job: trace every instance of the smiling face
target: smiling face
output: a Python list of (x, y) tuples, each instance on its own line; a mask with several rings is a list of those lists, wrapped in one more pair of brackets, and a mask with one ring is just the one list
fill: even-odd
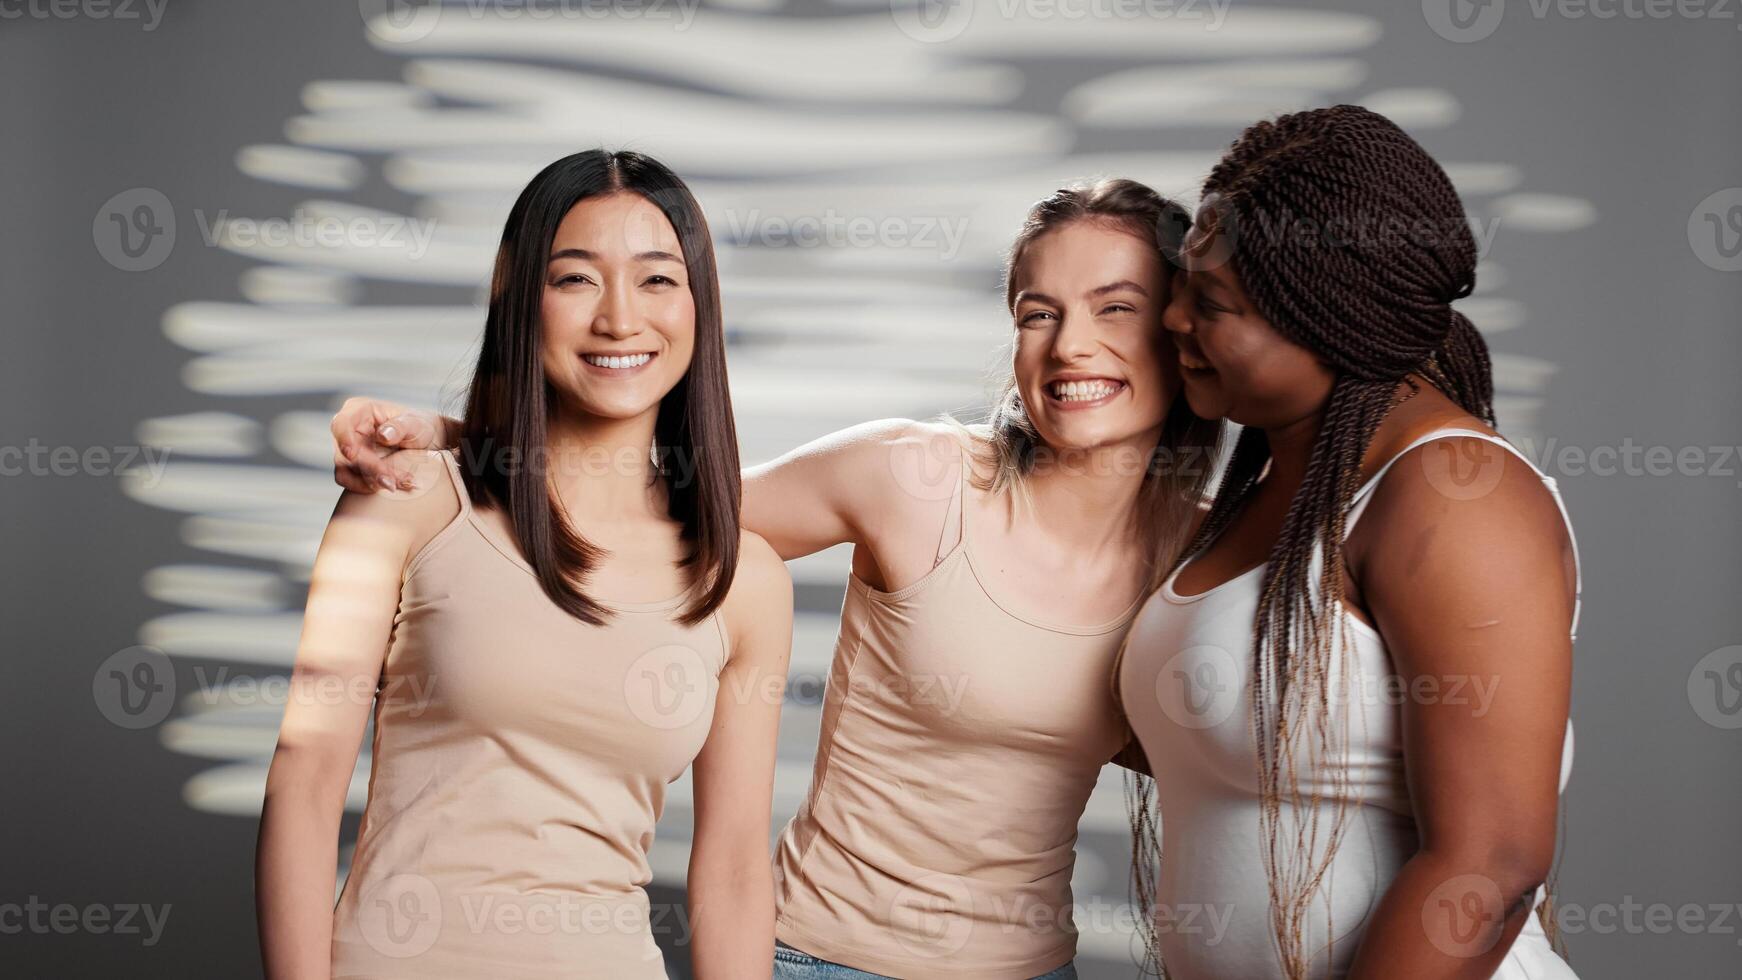
[(1187, 402), (1198, 416), (1271, 429), (1304, 417), (1319, 409), (1329, 396), (1336, 375), (1311, 351), (1285, 337), (1261, 314), (1242, 289), (1218, 225), (1215, 195), (1206, 198), (1188, 235), (1182, 257), (1185, 269), (1162, 316), (1166, 330), (1172, 334)]
[(542, 364), (547, 379), (566, 403), (583, 414), (612, 419), (628, 419), (653, 411), (689, 369), (696, 338), (696, 311), (679, 236), (659, 208), (637, 193), (620, 192), (581, 200), (565, 216), (556, 231), (544, 280), (540, 319)]
[(1168, 298), (1169, 268), (1154, 243), (1118, 222), (1088, 217), (1046, 232), (1025, 245), (1014, 273), (1015, 379), (1026, 413), (1042, 441), (1055, 450), (1084, 449), (1157, 439), (1178, 387), (1174, 353), (1159, 318)]

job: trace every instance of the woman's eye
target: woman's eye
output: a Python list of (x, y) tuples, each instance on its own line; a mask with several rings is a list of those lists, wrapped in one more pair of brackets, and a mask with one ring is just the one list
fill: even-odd
[(1050, 312), (1042, 310), (1035, 310), (1023, 315), (1018, 322), (1023, 325), (1039, 322), (1039, 318), (1053, 316)]
[(1103, 315), (1135, 313), (1135, 309), (1131, 305), (1120, 303), (1115, 303), (1105, 307), (1102, 311)]
[(574, 285), (589, 282), (586, 276), (576, 273), (572, 273), (558, 278), (553, 284), (560, 287), (563, 286)]
[(655, 275), (648, 277), (644, 284), (665, 285), (676, 285), (675, 280), (663, 275)]

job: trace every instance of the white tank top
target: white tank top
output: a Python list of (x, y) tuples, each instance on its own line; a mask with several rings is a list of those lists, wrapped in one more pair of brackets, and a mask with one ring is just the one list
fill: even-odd
[[(1176, 980), (1283, 977), (1272, 933), (1249, 689), (1253, 663), (1252, 637), (1264, 565), (1196, 595), (1182, 596), (1174, 589), (1178, 568), (1137, 615), (1116, 674), (1123, 707), (1153, 769), (1163, 832), (1159, 882), (1155, 899), (1161, 953), (1168, 975)], [(1304, 793), (1340, 791), (1353, 800), (1344, 834), (1306, 922), (1306, 949), (1313, 954), (1312, 977), (1341, 977), (1348, 971), (1370, 913), (1419, 841), (1405, 777), (1398, 678), (1379, 633), (1344, 609), (1350, 683), (1337, 687), (1350, 711), (1345, 745), (1299, 773)], [(1533, 914), (1495, 977), (1507, 980), (1572, 978), (1572, 971), (1554, 953)], [(1467, 429), (1448, 428), (1428, 433), (1388, 461), (1353, 497), (1345, 525), (1352, 530), (1382, 477), (1403, 454), (1433, 440), (1465, 435), (1494, 443), (1531, 462), (1503, 439)], [(1470, 919), (1459, 920), (1462, 892), (1445, 896), (1450, 905), (1423, 918), (1431, 934), (1452, 945), (1469, 935)], [(1455, 693), (1450, 680), (1437, 696), (1462, 696), (1477, 705), (1484, 693), (1476, 682)], [(1570, 720), (1562, 753), (1560, 786), (1566, 785), (1573, 752)], [(1554, 481), (1532, 466), (1556, 500), (1564, 521), (1568, 517)], [(1321, 820), (1318, 840), (1322, 848), (1329, 820)], [(1570, 631), (1576, 634), (1579, 604), (1576, 598)], [(1288, 833), (1293, 825), (1285, 813), (1280, 826)]]

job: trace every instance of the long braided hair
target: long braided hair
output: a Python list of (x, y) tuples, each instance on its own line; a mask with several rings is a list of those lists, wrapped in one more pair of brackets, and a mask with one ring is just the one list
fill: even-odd
[[(1331, 710), (1331, 685), (1345, 673), (1343, 628), (1345, 513), (1358, 486), (1365, 451), (1401, 385), (1422, 376), (1470, 414), (1492, 425), (1492, 372), (1487, 346), (1470, 321), (1449, 304), (1472, 293), (1478, 251), (1460, 200), (1443, 168), (1393, 122), (1365, 108), (1347, 104), (1279, 116), (1246, 129), (1208, 176), (1204, 195), (1219, 194), (1215, 220), (1230, 244), (1229, 261), (1255, 308), (1285, 337), (1317, 354), (1336, 375), (1304, 477), (1268, 558), (1253, 635), (1255, 653), (1251, 693), (1272, 926), (1287, 977), (1304, 978), (1318, 950), (1306, 949), (1307, 913), (1329, 868), (1351, 812), (1347, 794), (1340, 792), (1328, 819), (1319, 812), (1327, 788), (1303, 785), (1307, 774), (1348, 745), (1348, 732)], [(1223, 533), (1258, 482), (1271, 456), (1265, 432), (1248, 426), (1238, 439), (1207, 517), (1175, 567)]]

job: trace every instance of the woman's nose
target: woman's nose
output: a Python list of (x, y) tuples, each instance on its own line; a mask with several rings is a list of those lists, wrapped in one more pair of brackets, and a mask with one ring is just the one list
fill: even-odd
[(1066, 314), (1061, 316), (1059, 324), (1054, 332), (1053, 349), (1054, 356), (1060, 360), (1072, 360), (1092, 353), (1095, 347), (1095, 329), (1092, 316)]
[(594, 333), (619, 339), (633, 335), (639, 331), (632, 298), (624, 295), (619, 289), (611, 288), (603, 291), (592, 322), (591, 328)]
[(1172, 333), (1187, 334), (1191, 332), (1191, 325), (1190, 318), (1186, 312), (1186, 304), (1181, 290), (1176, 288), (1163, 310), (1161, 320), (1164, 329)]

